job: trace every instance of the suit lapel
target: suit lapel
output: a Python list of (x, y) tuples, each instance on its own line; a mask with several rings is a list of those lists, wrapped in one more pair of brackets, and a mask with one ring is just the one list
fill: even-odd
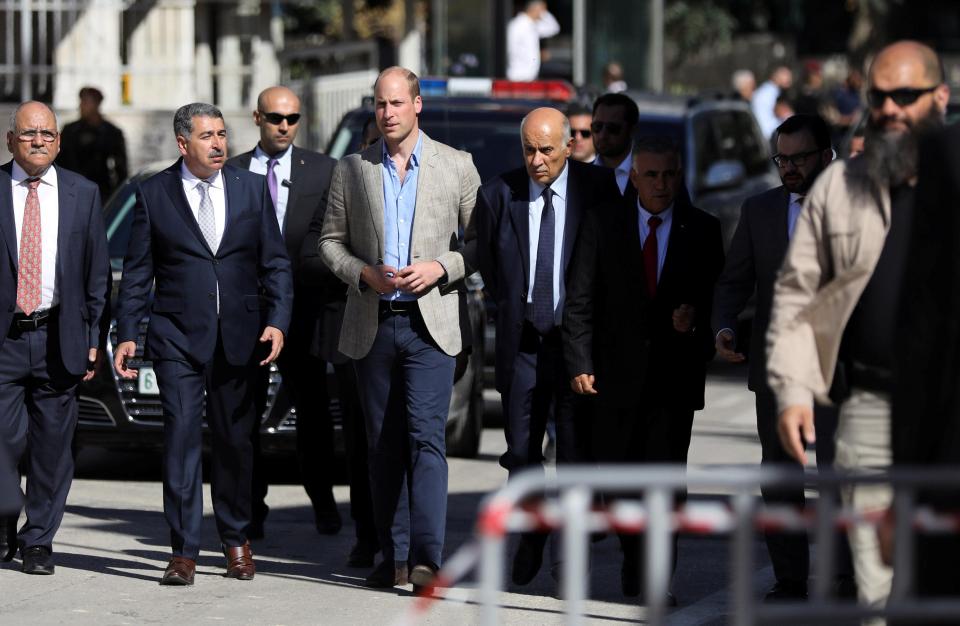
[(186, 226), (196, 238), (201, 245), (212, 255), (213, 254), (203, 236), (196, 219), (191, 210), (184, 191), (180, 174), (181, 160), (178, 160), (176, 164), (164, 171), (163, 187), (176, 212), (184, 222)]
[(382, 157), (383, 143), (381, 139), (363, 151), (361, 159), (361, 169), (366, 202), (379, 245), (379, 260), (382, 264), (382, 259), (385, 253), (384, 233), (385, 225), (382, 171)]
[(565, 221), (563, 239), (563, 249), (561, 258), (562, 276), (566, 276), (567, 269), (571, 258), (581, 218), (584, 201), (575, 172), (568, 161), (567, 187), (566, 194)]
[[(287, 227), (290, 221), (293, 210), (300, 196), (300, 190), (303, 184), (293, 184), (297, 181), (302, 181), (302, 177), (306, 176), (306, 164), (302, 157), (298, 148), (294, 147), (291, 153), (291, 165), (287, 201), (282, 232), (286, 240)], [(282, 185), (284, 181), (280, 180), (277, 184)]]
[[(13, 211), (12, 192), (8, 189), (0, 193), (0, 228), (13, 268), (17, 270), (18, 264), (18, 253), (15, 220)], [(12, 161), (4, 165), (3, 169), (8, 175), (12, 173)]]
[(221, 181), (224, 186), (225, 208), (225, 222), (223, 233), (218, 251), (223, 249), (224, 245), (228, 240), (232, 225), (236, 222), (236, 213), (241, 205), (238, 195), (238, 189), (240, 185), (240, 177), (229, 167), (224, 167), (221, 171)]
[(778, 204), (775, 218), (777, 233), (776, 238), (772, 240), (778, 245), (778, 249), (784, 254), (789, 245), (789, 222), (790, 194), (785, 188), (781, 187), (781, 200)]
[(61, 275), (61, 267), (63, 263), (73, 263), (77, 261), (72, 254), (66, 253), (73, 222), (76, 204), (76, 191), (74, 185), (62, 175), (58, 167), (57, 171), (58, 197), (58, 232), (57, 243), (59, 252), (57, 256), (57, 275)]
[(530, 239), (529, 228), (529, 208), (530, 198), (528, 177), (524, 174), (510, 185), (509, 215), (517, 241), (520, 254), (522, 267), (520, 269), (525, 279), (525, 286), (528, 290), (531, 283), (529, 274), (530, 254), (529, 243)]

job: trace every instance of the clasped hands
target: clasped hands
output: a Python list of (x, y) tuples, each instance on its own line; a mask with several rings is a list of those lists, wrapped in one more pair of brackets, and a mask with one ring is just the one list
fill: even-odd
[(399, 270), (389, 265), (366, 265), (361, 272), (361, 279), (379, 294), (391, 293), (398, 290), (416, 295), (420, 295), (427, 291), (443, 277), (446, 271), (438, 261), (424, 261), (411, 264)]

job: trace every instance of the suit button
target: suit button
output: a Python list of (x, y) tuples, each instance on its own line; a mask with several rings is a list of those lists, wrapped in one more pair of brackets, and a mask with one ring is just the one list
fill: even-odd
[(217, 259), (213, 259), (213, 264), (215, 265), (219, 265), (219, 260)]
[(215, 299), (215, 293), (210, 292), (212, 293), (208, 293), (208, 298), (211, 299)]
[(521, 295), (522, 299), (526, 300), (527, 296), (527, 292), (525, 290)]

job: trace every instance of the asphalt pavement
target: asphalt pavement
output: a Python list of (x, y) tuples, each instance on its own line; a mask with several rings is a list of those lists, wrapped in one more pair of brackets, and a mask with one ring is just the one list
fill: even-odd
[[(279, 483), (270, 487), (265, 540), (253, 543), (258, 576), (249, 582), (225, 579), (207, 487), (205, 493), (204, 548), (193, 588), (160, 587), (157, 583), (168, 558), (168, 535), (161, 511), (160, 457), (83, 450), (64, 521), (54, 544), (57, 572), (48, 578), (23, 575), (18, 561), (0, 565), (0, 624), (141, 624), (164, 623), (203, 624), (390, 624), (415, 603), (411, 587), (380, 591), (361, 586), (367, 571), (344, 566), (353, 539), (346, 486), (335, 488), (345, 526), (338, 536), (326, 537), (315, 533), (308, 501), (289, 463), (275, 463), (271, 472)], [(697, 413), (689, 463), (717, 465), (755, 465), (761, 457), (755, 431), (752, 394), (747, 391), (743, 368), (718, 368), (707, 384), (707, 410)], [(724, 624), (730, 611), (728, 543), (726, 537), (681, 537), (679, 563), (672, 587), (680, 605), (669, 614), (667, 624)], [(450, 459), (447, 558), (470, 539), (480, 498), (503, 483), (506, 475), (496, 462), (505, 446), (501, 429), (487, 428), (478, 459)], [(612, 535), (591, 547), (590, 598), (586, 605), (588, 623), (644, 622), (644, 608), (622, 597), (619, 584), (620, 552)], [(545, 568), (531, 584), (522, 588), (509, 587), (501, 596), (503, 624), (563, 624), (563, 606), (555, 584)], [(422, 622), (429, 624), (473, 624), (479, 615), (474, 582), (467, 580), (452, 589), (447, 598), (434, 604)], [(761, 540), (754, 541), (754, 584), (757, 597), (774, 581)], [(496, 392), (487, 392), (487, 410), (499, 411)], [(693, 489), (691, 498), (718, 497)]]

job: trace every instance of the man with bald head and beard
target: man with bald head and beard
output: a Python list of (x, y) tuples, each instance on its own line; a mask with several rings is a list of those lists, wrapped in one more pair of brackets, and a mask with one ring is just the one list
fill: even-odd
[[(273, 86), (260, 93), (252, 119), (259, 129), (260, 140), (254, 149), (229, 159), (228, 164), (265, 176), (278, 223), (291, 263), (294, 281), (294, 302), (286, 349), (276, 361), (297, 412), (297, 456), (304, 487), (312, 503), (316, 530), (322, 534), (334, 534), (340, 530), (341, 523), (332, 490), (333, 426), (329, 412), (326, 385), (326, 362), (310, 354), (311, 343), (323, 328), (320, 321), (326, 309), (326, 302), (344, 295), (343, 285), (322, 263), (305, 265), (300, 262), (300, 251), (315, 215), (322, 222), (330, 179), (336, 160), (324, 155), (295, 146), (294, 141), (302, 124), (301, 104), (297, 95), (285, 86)], [(252, 435), (254, 448), (253, 505), (251, 524), (247, 532), (248, 538), (257, 539), (264, 537), (264, 523), (269, 509), (264, 502), (268, 486), (261, 467), (259, 438), (260, 420), (256, 421)], [(261, 371), (262, 384), (258, 398), (258, 416), (263, 414), (269, 370)]]
[[(835, 464), (841, 469), (882, 470), (891, 463), (890, 396), (894, 380), (896, 319), (913, 218), (918, 139), (926, 132), (941, 127), (949, 95), (939, 58), (932, 49), (915, 41), (899, 41), (879, 51), (869, 71), (869, 115), (863, 156), (830, 165), (811, 187), (796, 226), (793, 239), (775, 286), (770, 328), (767, 336), (768, 382), (777, 399), (780, 438), (787, 452), (799, 462), (805, 462), (804, 444), (815, 441), (813, 402), (840, 403)], [(891, 570), (882, 564), (873, 527), (855, 525), (849, 534), (860, 601), (881, 608), (890, 590)], [(879, 484), (843, 489), (844, 503), (864, 512), (883, 510), (891, 500), (890, 488)]]
[[(496, 385), (502, 399), (507, 449), (499, 462), (511, 475), (530, 466), (541, 466), (544, 431), (550, 415), (555, 416), (557, 427), (557, 463), (585, 462), (582, 402), (575, 403), (563, 362), (560, 332), (570, 260), (583, 214), (619, 196), (612, 170), (571, 160), (573, 141), (569, 120), (558, 109), (540, 108), (529, 113), (520, 124), (520, 141), (526, 167), (511, 170), (486, 182), (479, 190), (475, 215), (478, 245), (478, 262), (485, 288), (496, 304)], [(540, 568), (546, 534), (529, 532), (523, 536), (513, 563), (512, 579), (516, 585), (529, 584)], [(557, 560), (551, 573), (558, 578)]]

